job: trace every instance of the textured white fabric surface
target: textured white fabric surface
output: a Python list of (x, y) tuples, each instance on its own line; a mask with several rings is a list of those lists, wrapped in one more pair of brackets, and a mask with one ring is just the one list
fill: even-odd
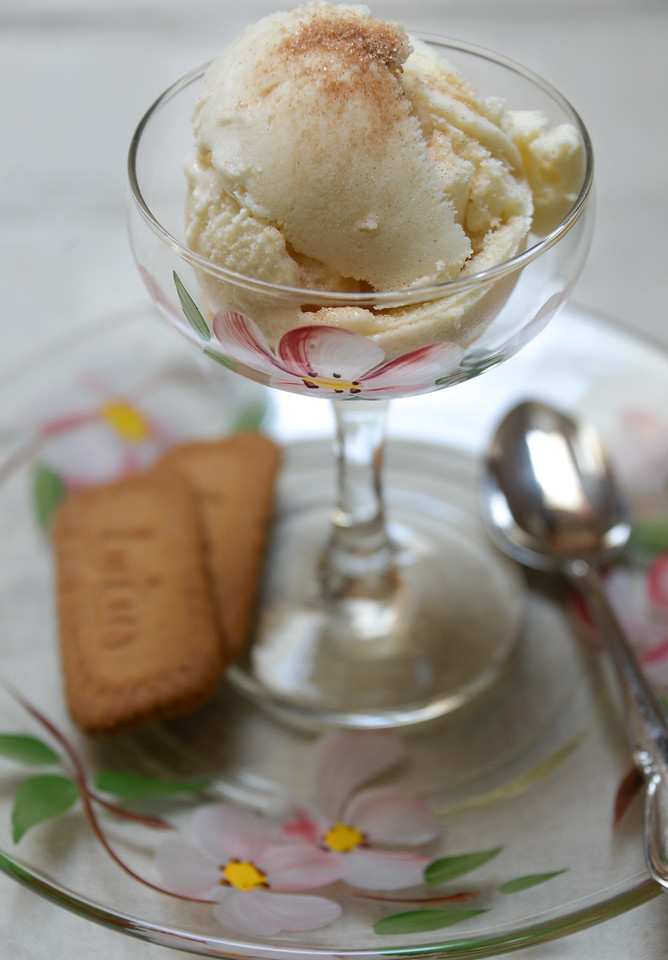
[[(278, 0), (76, 0), (2, 0), (0, 7), (0, 87), (3, 105), (0, 143), (0, 287), (2, 291), (0, 371), (34, 351), (37, 344), (145, 297), (128, 249), (124, 221), (126, 150), (141, 112), (173, 79), (215, 54), (247, 22), (285, 5)], [(378, 15), (399, 18), (411, 28), (453, 36), (497, 49), (538, 71), (563, 91), (583, 116), (593, 137), (597, 168), (597, 223), (592, 251), (577, 288), (577, 300), (668, 342), (665, 257), (668, 214), (668, 128), (665, 105), (668, 98), (668, 6), (661, 0), (380, 0), (371, 6)], [(109, 931), (60, 910), (0, 874), (0, 931), (3, 958), (14, 960), (91, 960), (164, 960), (177, 954)], [(519, 953), (526, 960), (664, 960), (668, 953), (668, 902), (661, 898), (626, 915), (563, 940)]]

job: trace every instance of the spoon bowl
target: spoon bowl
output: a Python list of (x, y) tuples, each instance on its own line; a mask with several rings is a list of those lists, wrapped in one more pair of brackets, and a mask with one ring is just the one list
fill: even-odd
[(614, 479), (606, 452), (595, 430), (588, 423), (578, 423), (563, 413), (537, 401), (525, 401), (514, 408), (500, 423), (494, 435), (487, 457), (482, 504), (489, 529), (497, 545), (519, 562), (538, 569), (551, 570), (586, 560), (597, 565), (609, 562), (625, 547), (631, 532), (628, 505)]
[(545, 404), (527, 400), (511, 410), (496, 428), (486, 460), (481, 500), (482, 513), (493, 541), (507, 554), (524, 565), (546, 571), (560, 571), (580, 590), (609, 650), (622, 696), (627, 739), (633, 760), (645, 779), (645, 858), (649, 874), (668, 891), (668, 727), (662, 707), (646, 679), (616, 617), (596, 570), (600, 565), (611, 562), (626, 546), (631, 532), (629, 508), (615, 480), (604, 446), (593, 427), (575, 420)]

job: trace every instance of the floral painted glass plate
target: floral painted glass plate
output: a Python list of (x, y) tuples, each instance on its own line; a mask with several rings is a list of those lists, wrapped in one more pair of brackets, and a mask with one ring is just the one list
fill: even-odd
[[(331, 477), (328, 408), (287, 394), (274, 396), (193, 355), (145, 309), (101, 322), (11, 374), (3, 384), (0, 430), (0, 869), (71, 912), (161, 945), (215, 957), (304, 958), (391, 956), (483, 957), (562, 936), (641, 904), (659, 893), (643, 869), (641, 792), (625, 749), (614, 688), (586, 610), (555, 580), (528, 575), (522, 635), (500, 681), (475, 701), (434, 724), (396, 731), (325, 732), (284, 726), (224, 683), (216, 700), (195, 714), (111, 739), (87, 739), (69, 721), (62, 694), (48, 529), (53, 510), (70, 491), (145, 468), (166, 448), (185, 439), (214, 437), (239, 429), (265, 429), (284, 445), (274, 538), (280, 537), (282, 517), (329, 501)], [(438, 509), (496, 565), (501, 563), (480, 527), (476, 495), (479, 455), (496, 420), (513, 403), (532, 395), (591, 418), (603, 432), (635, 508), (635, 536), (627, 557), (607, 574), (610, 594), (660, 695), (668, 689), (668, 354), (588, 312), (571, 306), (514, 360), (456, 389), (395, 404), (387, 454), (390, 513), (399, 528), (406, 496), (428, 517)]]

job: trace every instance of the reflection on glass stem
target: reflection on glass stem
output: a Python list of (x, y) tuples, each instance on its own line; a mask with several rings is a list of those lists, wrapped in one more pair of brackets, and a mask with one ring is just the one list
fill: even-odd
[(336, 503), (332, 512), (330, 537), (321, 559), (321, 582), (325, 598), (343, 624), (348, 622), (349, 630), (343, 632), (369, 639), (385, 635), (396, 625), (398, 585), (393, 546), (386, 528), (381, 478), (388, 401), (332, 401), (336, 422), (336, 434), (334, 444), (338, 478)]

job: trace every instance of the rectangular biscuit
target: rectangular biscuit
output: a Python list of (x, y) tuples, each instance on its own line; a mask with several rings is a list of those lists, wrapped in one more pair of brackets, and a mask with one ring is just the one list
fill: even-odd
[(212, 579), (215, 600), (230, 659), (237, 657), (245, 643), (253, 619), (258, 585), (273, 511), (274, 488), (279, 462), (279, 447), (264, 435), (256, 433), (242, 433), (218, 441), (190, 443), (176, 448), (165, 455), (156, 469), (168, 468), (178, 470), (191, 486), (200, 506), (205, 538), (205, 552)]
[(68, 705), (74, 721), (92, 735), (117, 733), (154, 720), (176, 716), (199, 707), (214, 695), (226, 664), (224, 646), (218, 629), (208, 574), (205, 567), (199, 513), (186, 481), (150, 472), (88, 490), (66, 499), (55, 517), (53, 529), (61, 657)]

